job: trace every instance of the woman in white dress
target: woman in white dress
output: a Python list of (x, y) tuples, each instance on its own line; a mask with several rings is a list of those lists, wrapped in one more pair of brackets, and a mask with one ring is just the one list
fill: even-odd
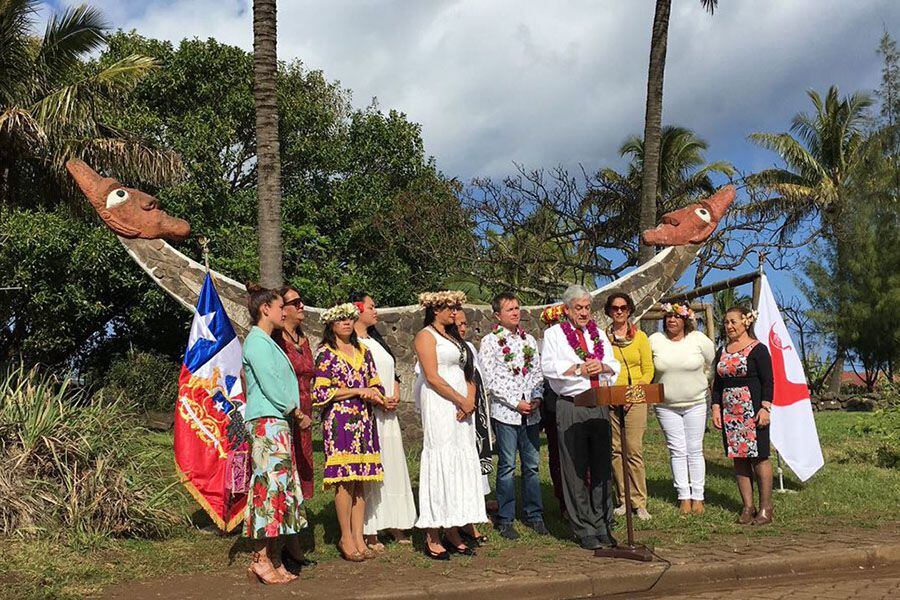
[[(474, 362), (453, 321), (466, 298), (462, 292), (446, 291), (420, 294), (420, 302), (425, 308), (424, 328), (415, 336), (415, 348), (421, 371), (417, 384), (423, 429), (423, 447), (420, 464), (419, 493), (419, 516), (416, 526), (426, 531), (425, 555), (436, 560), (449, 560), (449, 551), (470, 555), (476, 552), (462, 542), (458, 528), (470, 524), (487, 522), (482, 491), (481, 465), (476, 448), (476, 436), (473, 415), (475, 409)], [(444, 531), (444, 538), (439, 537), (441, 527)]]
[(410, 540), (405, 531), (413, 527), (416, 521), (416, 512), (400, 427), (396, 411), (400, 401), (400, 386), (395, 370), (395, 359), (389, 347), (375, 327), (378, 320), (376, 304), (369, 294), (359, 293), (350, 297), (361, 313), (354, 326), (359, 340), (368, 348), (374, 359), (376, 370), (384, 386), (386, 399), (384, 407), (378, 407), (374, 410), (384, 472), (384, 482), (364, 486), (365, 506), (364, 532), (367, 545), (377, 552), (384, 551), (384, 546), (378, 540), (378, 531), (388, 530), (395, 541), (409, 544)]

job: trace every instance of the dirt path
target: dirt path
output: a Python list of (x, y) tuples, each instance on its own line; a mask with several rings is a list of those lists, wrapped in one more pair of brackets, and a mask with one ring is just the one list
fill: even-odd
[(104, 597), (128, 600), (187, 600), (215, 598), (241, 599), (246, 598), (458, 598), (466, 600), (512, 598), (572, 598), (647, 591), (658, 581), (666, 581), (668, 588), (727, 579), (744, 579), (775, 574), (786, 565), (799, 572), (815, 572), (823, 569), (851, 571), (860, 562), (895, 561), (900, 566), (900, 525), (881, 530), (835, 531), (776, 537), (734, 536), (712, 540), (699, 545), (655, 548), (659, 559), (647, 564), (593, 558), (592, 554), (574, 547), (551, 549), (522, 545), (500, 551), (484, 547), (475, 558), (454, 557), (449, 563), (428, 561), (409, 547), (397, 546), (378, 559), (359, 564), (332, 561), (303, 572), (299, 580), (284, 586), (249, 585), (245, 576), (246, 557), (240, 556), (219, 574), (202, 574), (149, 580), (110, 588)]

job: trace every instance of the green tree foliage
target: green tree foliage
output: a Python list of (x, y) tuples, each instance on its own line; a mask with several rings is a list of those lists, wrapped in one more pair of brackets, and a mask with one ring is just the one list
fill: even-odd
[[(0, 287), (18, 287), (0, 293), (0, 363), (12, 360), (17, 356), (29, 364), (102, 368), (111, 353), (129, 348), (155, 348), (174, 358), (182, 351), (187, 333), (187, 324), (180, 308), (136, 268), (115, 237), (103, 228), (74, 219), (61, 207), (55, 210), (0, 209)], [(89, 354), (92, 365), (83, 364)]]
[[(278, 84), (282, 175), (285, 279), (297, 286), (308, 303), (323, 305), (343, 299), (352, 289), (366, 288), (385, 304), (410, 303), (420, 289), (436, 286), (446, 277), (447, 267), (440, 254), (427, 254), (419, 248), (457, 243), (460, 234), (467, 232), (470, 223), (459, 207), (455, 187), (438, 172), (433, 160), (426, 157), (419, 127), (395, 110), (385, 114), (374, 104), (363, 110), (352, 109), (349, 92), (298, 62), (280, 65)], [(122, 32), (112, 37), (101, 65), (138, 52), (153, 57), (162, 67), (149, 75), (126, 100), (107, 107), (109, 118), (180, 153), (189, 176), (182, 183), (157, 190), (166, 210), (189, 220), (195, 233), (209, 237), (213, 267), (242, 281), (258, 277), (256, 221), (256, 148), (252, 88), (252, 57), (248, 52), (213, 41), (186, 40), (177, 46)]]
[(854, 251), (838, 255), (832, 242), (823, 244), (823, 262), (808, 262), (806, 269), (808, 280), (803, 288), (813, 308), (812, 314), (824, 330), (847, 342), (849, 351), (861, 367), (870, 391), (874, 388), (879, 372), (892, 378), (900, 357), (900, 314), (897, 309), (900, 304), (900, 214), (897, 210), (896, 200), (879, 193), (876, 180), (857, 192), (862, 195), (855, 203), (856, 208), (848, 213), (846, 226)]

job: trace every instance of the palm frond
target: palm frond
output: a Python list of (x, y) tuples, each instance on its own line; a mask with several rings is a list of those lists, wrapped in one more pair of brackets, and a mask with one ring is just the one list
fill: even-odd
[(18, 98), (30, 71), (32, 62), (28, 50), (31, 22), (36, 13), (36, 0), (0, 0), (0, 105), (8, 106)]
[(788, 167), (803, 178), (812, 179), (829, 176), (823, 166), (797, 139), (786, 133), (775, 134), (771, 133), (753, 133), (748, 137), (755, 143), (780, 155)]
[(700, 0), (701, 6), (711, 15), (713, 15), (716, 9), (718, 4), (718, 0)]
[(81, 57), (99, 48), (105, 41), (105, 30), (109, 27), (99, 10), (83, 4), (77, 7), (72, 7), (50, 16), (37, 56), (37, 61), (46, 71), (45, 76), (49, 85), (61, 82)]
[(47, 146), (47, 138), (43, 129), (37, 121), (32, 117), (31, 113), (16, 106), (10, 106), (0, 114), (0, 143), (20, 151), (24, 149), (34, 152), (39, 148)]

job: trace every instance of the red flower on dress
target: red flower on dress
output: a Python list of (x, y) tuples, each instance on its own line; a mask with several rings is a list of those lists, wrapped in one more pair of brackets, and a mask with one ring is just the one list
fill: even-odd
[(253, 504), (255, 508), (260, 508), (264, 506), (267, 495), (267, 488), (264, 484), (260, 482), (256, 482), (254, 486), (253, 493)]
[(281, 524), (276, 515), (276, 519), (266, 525), (265, 530), (266, 537), (277, 537), (279, 534), (279, 529)]
[(279, 518), (286, 510), (287, 505), (286, 501), (286, 497), (284, 492), (280, 492), (271, 499), (271, 504), (275, 512), (276, 518)]

